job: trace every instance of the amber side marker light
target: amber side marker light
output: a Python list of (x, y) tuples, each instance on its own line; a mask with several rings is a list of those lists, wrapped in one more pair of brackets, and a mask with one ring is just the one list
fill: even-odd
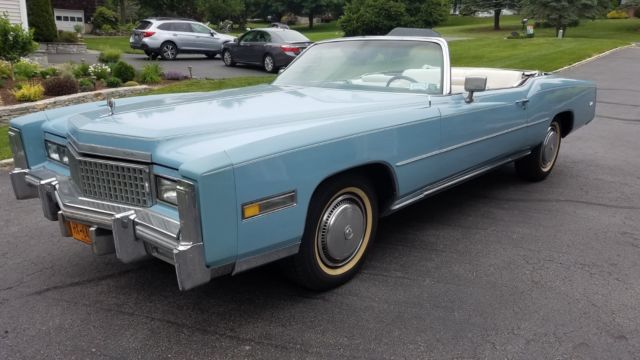
[(266, 214), (290, 207), (295, 206), (297, 201), (296, 192), (292, 191), (286, 193), (277, 195), (245, 204), (242, 207), (242, 214), (243, 220)]

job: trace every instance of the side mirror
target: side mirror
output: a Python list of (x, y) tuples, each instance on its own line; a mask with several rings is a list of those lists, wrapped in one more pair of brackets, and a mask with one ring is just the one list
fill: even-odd
[(465, 98), (466, 103), (470, 103), (474, 101), (473, 96), (474, 92), (485, 91), (486, 89), (487, 77), (474, 76), (470, 76), (465, 78), (464, 89), (469, 93), (467, 98)]
[(210, 35), (215, 38), (216, 37), (216, 33), (214, 31), (210, 31)]

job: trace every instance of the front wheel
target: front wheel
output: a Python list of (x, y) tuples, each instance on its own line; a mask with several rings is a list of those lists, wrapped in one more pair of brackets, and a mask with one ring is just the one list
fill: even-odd
[(515, 165), (518, 175), (527, 180), (532, 181), (540, 181), (545, 179), (551, 172), (557, 160), (561, 143), (561, 128), (558, 120), (553, 120), (549, 126), (545, 135), (543, 142), (534, 149), (530, 155), (516, 161)]
[(222, 54), (222, 58), (225, 65), (231, 67), (235, 66), (236, 64), (234, 60), (233, 59), (231, 52), (228, 50), (224, 50)]
[(291, 259), (290, 269), (293, 279), (303, 286), (315, 290), (327, 290), (338, 286), (348, 281), (358, 272), (364, 261), (365, 254), (375, 235), (378, 217), (377, 201), (373, 185), (365, 178), (355, 175), (335, 178), (322, 185), (313, 196), (310, 205), (299, 253)]

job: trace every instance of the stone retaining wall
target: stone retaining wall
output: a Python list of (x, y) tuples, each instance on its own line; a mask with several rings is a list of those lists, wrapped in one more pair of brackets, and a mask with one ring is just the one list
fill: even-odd
[(50, 54), (82, 54), (87, 53), (87, 48), (85, 43), (40, 43), (40, 49)]
[(51, 98), (35, 102), (25, 103), (0, 107), (0, 125), (6, 124), (14, 117), (48, 109), (56, 108), (106, 99), (108, 97), (123, 97), (140, 94), (151, 89), (145, 85), (140, 86), (128, 87), (101, 90), (92, 92), (81, 93)]

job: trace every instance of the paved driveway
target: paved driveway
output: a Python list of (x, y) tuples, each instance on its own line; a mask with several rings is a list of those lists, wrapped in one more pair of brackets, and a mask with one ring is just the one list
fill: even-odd
[(286, 281), (272, 265), (236, 276), (223, 278), (188, 292), (178, 292), (172, 267), (156, 260), (127, 266), (110, 257), (94, 257), (84, 244), (59, 237), (57, 224), (43, 220), (38, 201), (14, 201), (6, 173), (0, 174), (0, 245), (0, 359), (103, 358), (337, 358), (640, 359), (640, 102), (640, 48), (621, 51), (568, 71), (564, 75), (596, 80), (599, 84), (598, 117), (593, 123), (565, 139), (555, 172), (544, 182), (532, 184), (519, 181), (508, 166), (397, 213), (381, 222), (378, 236), (363, 272), (347, 285), (326, 293), (307, 292)]
[[(192, 66), (192, 76), (198, 78), (206, 78), (215, 79), (245, 76), (255, 76), (268, 75), (265, 71), (259, 67), (245, 66), (239, 65), (236, 67), (226, 67), (219, 56), (214, 59), (209, 59), (202, 55), (179, 55), (177, 59), (172, 61), (158, 60), (150, 60), (145, 54), (123, 54), (122, 59), (136, 68), (140, 69), (144, 66), (153, 63), (160, 64), (164, 71), (178, 71), (186, 75), (189, 74), (188, 66)], [(50, 64), (57, 64), (71, 61), (78, 63), (83, 59), (88, 63), (96, 63), (98, 54), (92, 53), (83, 54), (55, 54), (47, 56)]]

